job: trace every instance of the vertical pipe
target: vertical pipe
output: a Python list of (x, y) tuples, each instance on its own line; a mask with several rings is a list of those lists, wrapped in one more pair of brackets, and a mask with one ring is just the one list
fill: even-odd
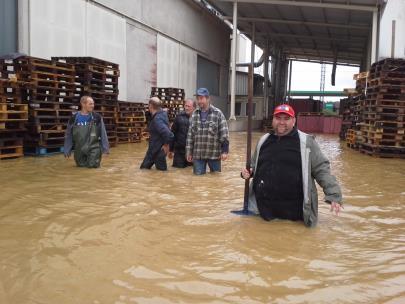
[(291, 88), (292, 72), (292, 65), (293, 61), (291, 60), (289, 60), (289, 73), (288, 78), (289, 76), (288, 81), (288, 103), (290, 102), (291, 96)]
[(269, 92), (268, 88), (269, 80), (269, 42), (267, 38), (266, 47), (264, 50), (266, 52), (265, 56), (264, 67), (264, 78), (265, 76), (264, 85), (264, 100), (263, 109), (264, 117), (262, 118), (267, 118), (268, 114), (267, 107), (268, 109), (268, 98)]
[(255, 23), (252, 23), (252, 32), (251, 49), (251, 64), (254, 64), (255, 60)]
[(232, 50), (231, 61), (231, 99), (230, 116), (230, 120), (235, 120), (235, 102), (236, 70), (236, 52), (237, 30), (237, 1), (233, 1), (233, 26), (232, 41), (231, 52)]
[[(246, 169), (250, 172), (251, 162), (251, 157), (252, 135), (252, 121), (253, 99), (253, 67), (254, 69), (253, 63), (249, 65), (248, 78), (248, 126), (247, 130), (246, 165)], [(249, 214), (248, 208), (249, 194), (249, 178), (245, 182), (244, 200), (243, 207), (243, 214)]]
[(375, 11), (373, 13), (372, 31), (371, 58), (371, 64), (372, 64), (377, 61), (377, 49), (376, 51), (377, 45), (377, 29), (378, 13), (379, 12)]

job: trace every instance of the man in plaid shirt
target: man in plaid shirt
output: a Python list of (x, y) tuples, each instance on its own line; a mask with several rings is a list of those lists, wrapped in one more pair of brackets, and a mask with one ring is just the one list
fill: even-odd
[(221, 160), (225, 161), (228, 157), (229, 147), (229, 134), (227, 122), (222, 112), (217, 108), (211, 105), (209, 91), (205, 88), (201, 88), (197, 90), (197, 100), (199, 108), (194, 111), (190, 120), (190, 125), (187, 136), (186, 149), (186, 157), (188, 162), (193, 162), (194, 175), (202, 175), (206, 173), (206, 169), (207, 163), (211, 172), (221, 172)]

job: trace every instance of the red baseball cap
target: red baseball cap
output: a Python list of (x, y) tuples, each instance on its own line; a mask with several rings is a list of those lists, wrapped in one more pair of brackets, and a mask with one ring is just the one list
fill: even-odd
[(295, 117), (295, 112), (293, 108), (290, 105), (286, 104), (282, 104), (278, 106), (277, 106), (274, 111), (273, 115), (276, 115), (282, 113), (286, 114), (292, 117)]

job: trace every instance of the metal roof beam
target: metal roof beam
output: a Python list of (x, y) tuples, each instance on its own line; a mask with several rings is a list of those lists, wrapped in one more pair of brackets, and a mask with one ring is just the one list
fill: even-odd
[[(302, 25), (326, 27), (342, 28), (351, 29), (365, 30), (368, 31), (370, 30), (370, 26), (366, 25), (362, 25), (340, 24), (333, 23), (315, 22), (300, 21), (288, 20), (276, 19), (245, 17), (239, 17), (238, 20), (239, 21), (253, 22), (272, 23), (288, 24), (295, 25)], [(232, 16), (225, 16), (224, 19), (227, 20), (232, 20)]]
[(322, 40), (335, 41), (339, 41), (354, 42), (365, 43), (367, 39), (365, 38), (360, 37), (342, 38), (331, 37), (321, 36), (301, 35), (295, 34), (273, 33), (267, 33), (265, 34), (261, 34), (261, 36), (266, 35), (264, 36), (277, 37), (285, 37), (298, 38), (309, 39)]
[[(304, 56), (301, 58), (296, 57), (298, 56), (293, 55), (289, 55), (288, 58), (289, 59), (293, 61), (305, 62), (316, 63), (322, 63), (320, 62), (327, 64), (332, 64), (334, 63), (333, 60), (320, 60), (319, 58), (315, 59), (307, 58), (303, 58)], [(338, 60), (338, 66), (345, 66), (358, 67), (361, 65), (358, 63), (343, 62), (339, 62)], [(355, 61), (357, 62), (357, 60)]]
[(332, 3), (301, 1), (277, 0), (276, 0), (219, 0), (225, 2), (237, 2), (241, 3), (260, 4), (268, 4), (277, 5), (294, 6), (309, 7), (324, 8), (335, 9), (364, 11), (369, 12), (373, 12), (378, 11), (377, 6), (357, 5), (350, 4)]

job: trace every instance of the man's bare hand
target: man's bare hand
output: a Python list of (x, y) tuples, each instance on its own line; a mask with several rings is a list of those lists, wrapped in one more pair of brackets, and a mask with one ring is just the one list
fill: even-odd
[(251, 170), (253, 169), (250, 169), (250, 173), (245, 167), (243, 170), (242, 168), (241, 175), (243, 179), (249, 179), (251, 176), (253, 171)]
[(187, 155), (187, 157), (186, 158), (189, 163), (190, 163), (194, 160), (193, 159), (192, 155)]
[(344, 207), (340, 204), (336, 202), (332, 202), (331, 205), (330, 211), (333, 213), (334, 213), (338, 216), (340, 212), (343, 208)]
[(228, 158), (228, 154), (226, 153), (222, 153), (221, 155), (221, 159), (222, 161), (226, 161)]

